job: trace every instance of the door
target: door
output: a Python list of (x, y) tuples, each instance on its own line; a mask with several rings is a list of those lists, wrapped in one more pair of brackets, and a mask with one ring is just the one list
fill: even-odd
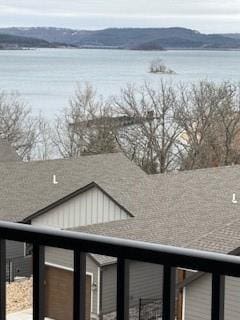
[[(69, 320), (73, 319), (73, 272), (66, 270), (50, 266), (46, 266), (45, 269), (45, 316), (55, 320)], [(86, 275), (86, 320), (90, 320), (91, 312), (91, 276)]]

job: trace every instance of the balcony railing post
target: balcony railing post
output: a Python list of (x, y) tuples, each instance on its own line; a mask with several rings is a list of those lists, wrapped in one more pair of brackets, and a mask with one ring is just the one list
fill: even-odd
[(6, 318), (6, 242), (4, 239), (0, 239), (0, 318), (1, 320), (5, 320)]
[(121, 258), (118, 258), (117, 263), (117, 320), (128, 320), (129, 318), (129, 261), (126, 260)]
[(44, 246), (41, 246), (37, 244), (34, 244), (33, 247), (33, 320), (44, 320), (45, 312), (45, 308), (44, 303), (45, 305), (44, 292), (44, 272), (45, 264), (44, 266), (45, 260), (45, 250)]
[(224, 310), (225, 290), (225, 276), (218, 274), (212, 274), (212, 299), (211, 318), (213, 320), (224, 320)]
[(81, 251), (77, 249), (75, 250), (74, 251), (74, 272), (73, 291), (74, 295), (73, 304), (73, 319), (76, 320), (85, 320), (86, 316), (86, 262), (86, 253), (82, 252), (79, 252)]
[(176, 286), (176, 268), (168, 266), (164, 266), (163, 277), (163, 303), (162, 320), (174, 320), (175, 318), (175, 306)]

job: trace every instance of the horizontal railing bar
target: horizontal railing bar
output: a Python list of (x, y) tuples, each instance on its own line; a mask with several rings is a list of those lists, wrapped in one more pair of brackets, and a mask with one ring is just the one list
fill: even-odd
[(73, 250), (81, 247), (81, 251), (122, 258), (165, 265), (166, 264), (173, 267), (178, 267), (213, 273), (217, 271), (219, 274), (240, 277), (240, 258), (235, 256), (203, 251), (182, 248), (164, 245), (109, 237), (83, 233), (59, 230), (52, 228), (44, 228), (21, 224), (20, 223), (0, 222), (0, 232), (1, 238), (16, 241), (33, 243), (38, 243), (39, 245), (55, 247)]

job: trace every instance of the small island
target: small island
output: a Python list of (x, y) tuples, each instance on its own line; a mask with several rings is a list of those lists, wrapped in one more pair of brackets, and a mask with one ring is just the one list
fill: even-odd
[(161, 59), (156, 59), (158, 60), (153, 60), (150, 65), (149, 71), (150, 73), (159, 74), (177, 74), (173, 70), (167, 67)]

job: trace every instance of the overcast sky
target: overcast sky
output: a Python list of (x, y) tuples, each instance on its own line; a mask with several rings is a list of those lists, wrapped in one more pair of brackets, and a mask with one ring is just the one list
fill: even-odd
[(109, 27), (159, 27), (178, 26), (187, 27), (205, 32), (240, 32), (240, 0), (0, 0), (0, 27), (19, 26), (46, 26), (69, 27), (79, 29), (97, 29)]

